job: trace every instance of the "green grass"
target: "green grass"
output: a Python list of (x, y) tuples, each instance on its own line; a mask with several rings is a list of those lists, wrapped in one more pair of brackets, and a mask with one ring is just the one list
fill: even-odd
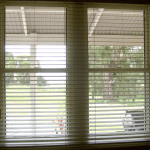
[[(35, 96), (37, 101), (36, 102), (37, 105), (44, 108), (43, 109), (38, 109), (39, 113), (36, 114), (39, 115), (46, 110), (44, 109), (45, 108), (49, 106), (51, 107), (53, 106), (57, 108), (53, 109), (57, 112), (49, 112), (44, 114), (49, 115), (56, 115), (53, 117), (48, 117), (40, 116), (42, 117), (37, 117), (37, 119), (47, 119), (50, 124), (53, 123), (52, 120), (57, 118), (58, 115), (65, 115), (65, 113), (60, 113), (56, 111), (65, 111), (65, 109), (61, 107), (65, 107), (66, 102), (65, 99), (66, 98), (65, 91), (64, 89), (49, 89), (49, 87), (47, 87), (47, 89), (39, 89), (42, 88), (46, 88), (38, 86), (36, 91), (37, 93)], [(11, 86), (6, 86), (6, 105), (13, 104), (9, 110), (10, 111), (15, 112), (10, 114), (12, 115), (14, 114), (18, 116), (25, 116), (30, 117), (31, 113), (31, 101), (35, 99), (34, 98), (30, 98), (30, 86), (22, 85), (24, 86), (16, 85), (9, 85)], [(104, 107), (98, 107), (92, 109), (96, 112), (91, 113), (96, 116), (110, 118), (106, 121), (113, 121), (110, 119), (115, 116), (113, 115), (114, 111), (109, 111), (109, 105), (113, 106), (114, 104), (114, 109), (116, 104), (119, 104), (119, 106), (125, 106), (120, 108), (122, 108), (121, 111), (124, 114), (126, 109), (132, 109), (132, 106), (134, 106), (142, 103), (136, 103), (138, 102), (142, 102), (142, 100), (144, 105), (144, 98), (140, 97), (137, 97), (140, 99), (135, 99), (135, 103), (131, 103), (133, 99), (128, 99), (128, 101), (119, 100), (119, 102), (114, 103), (113, 101), (111, 104), (111, 101), (107, 100), (90, 100), (90, 104), (95, 102), (98, 104), (104, 104), (104, 101), (106, 101), (106, 106), (107, 105), (108, 105), (108, 109), (110, 114), (104, 116), (96, 114), (98, 110), (101, 110), (101, 112), (106, 112)], [(105, 119), (97, 119), (96, 118), (95, 123), (90, 123), (89, 126), (90, 126), (89, 130), (94, 130), (89, 132), (94, 134), (96, 129), (98, 129), (102, 131), (97, 131), (97, 133), (106, 132), (111, 132), (124, 131), (124, 129), (122, 125), (110, 126), (106, 126), (110, 123), (96, 123), (99, 121), (105, 121), (107, 120)], [(25, 109), (19, 109), (20, 106), (27, 108)], [(142, 107), (135, 107), (138, 109), (142, 109)], [(22, 111), (27, 111), (30, 113), (25, 113)], [(56, 103), (59, 105), (50, 105), (53, 104)], [(13, 107), (19, 108), (18, 109), (13, 109)], [(19, 93), (13, 93), (15, 92), (21, 92)], [(123, 118), (124, 115), (120, 116)], [(50, 92), (55, 92), (57, 93), (52, 93)], [(58, 93), (60, 92), (65, 92), (63, 93)], [(101, 98), (103, 97), (98, 97), (99, 98), (103, 99)], [(113, 108), (111, 107), (110, 107), (111, 110)], [(119, 107), (115, 107), (118, 109)], [(63, 99), (60, 101), (58, 100)], [(107, 104), (108, 101), (109, 104)], [(27, 92), (25, 93), (22, 92)], [(48, 92), (46, 93), (43, 92)], [(121, 102), (120, 104), (118, 103)], [(22, 104), (27, 104), (25, 105)], [(55, 124), (54, 127), (56, 126)]]

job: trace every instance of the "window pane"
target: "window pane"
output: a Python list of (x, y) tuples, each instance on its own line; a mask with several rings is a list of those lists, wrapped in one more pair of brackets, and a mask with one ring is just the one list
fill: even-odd
[(6, 68), (66, 68), (66, 16), (66, 12), (65, 8), (49, 7), (16, 7), (10, 6), (12, 7), (6, 7), (6, 22), (5, 20), (6, 25), (5, 32), (6, 32), (5, 36), (6, 44)]
[(99, 8), (94, 8), (92, 9), (88, 9), (88, 27), (89, 55), (89, 67), (92, 68), (144, 68), (144, 30), (144, 26), (143, 11), (137, 10), (118, 10)]
[(8, 71), (5, 75), (6, 107), (6, 142), (8, 146), (13, 144), (15, 145), (38, 145), (65, 144), (66, 126), (66, 72), (62, 69), (66, 67), (66, 10), (62, 7), (32, 7), (6, 6), (5, 49), (5, 67)]
[[(95, 131), (97, 132), (95, 133), (104, 132), (124, 131), (122, 121), (124, 117), (126, 110), (144, 110), (145, 100), (145, 92), (146, 92), (144, 84), (145, 82), (145, 77), (143, 73), (105, 73), (91, 73), (89, 74), (90, 86), (89, 84), (90, 90), (89, 94), (90, 102), (90, 117), (91, 121), (95, 119), (95, 122), (93, 126), (93, 132), (95, 132), (94, 128), (96, 122), (96, 129), (100, 129)], [(111, 74), (111, 78), (110, 79), (110, 74)]]
[(56, 135), (66, 135), (66, 73), (27, 73), (23, 72), (21, 73), (16, 73), (12, 74), (8, 73), (6, 75), (6, 135), (15, 137), (22, 136), (27, 136), (29, 135), (33, 137), (36, 136), (36, 137)]
[[(146, 133), (149, 125), (148, 118), (144, 118), (147, 114), (146, 103), (145, 103), (148, 99), (148, 87), (147, 83), (149, 82), (148, 75), (139, 69), (144, 68), (144, 59), (148, 57), (144, 55), (144, 24), (143, 11), (135, 10), (114, 9), (94, 8), (90, 8), (88, 11), (88, 35), (89, 67), (90, 69), (89, 76), (89, 126), (90, 142), (95, 142), (94, 139), (98, 143), (108, 142), (113, 142), (117, 140), (118, 143), (126, 140), (120, 137), (124, 136), (129, 139), (137, 140), (138, 138), (142, 138), (142, 133)], [(105, 72), (98, 68), (103, 68), (107, 70)], [(133, 71), (136, 68), (140, 70), (137, 72)]]

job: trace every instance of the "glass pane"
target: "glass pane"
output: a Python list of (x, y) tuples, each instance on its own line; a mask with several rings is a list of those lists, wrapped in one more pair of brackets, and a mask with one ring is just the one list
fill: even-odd
[[(147, 84), (149, 79), (146, 73), (135, 72), (131, 69), (140, 68), (144, 68), (144, 59), (148, 57), (144, 55), (144, 24), (143, 11), (139, 10), (112, 9), (97, 8), (88, 8), (88, 36), (89, 68), (93, 68), (89, 74), (89, 111), (90, 115), (89, 126), (89, 132), (92, 140), (94, 141), (94, 139), (100, 142), (113, 141), (113, 135), (120, 140), (118, 135), (122, 132), (123, 134), (129, 131), (133, 131), (144, 132), (149, 127), (144, 124), (146, 112), (145, 107), (145, 103), (148, 99), (148, 86)], [(103, 68), (108, 70), (104, 72), (97, 68)], [(113, 71), (113, 69), (118, 69), (120, 72)], [(132, 70), (129, 72), (126, 71), (126, 68)], [(138, 136), (133, 133), (135, 138)], [(130, 135), (125, 135), (129, 138), (130, 138)]]
[(65, 8), (49, 7), (16, 7), (10, 6), (6, 8), (6, 17), (5, 24), (6, 22), (5, 35), (5, 45), (6, 43), (5, 52), (5, 57), (6, 55), (5, 62), (6, 68), (66, 68), (66, 12)]
[[(35, 145), (54, 144), (54, 142), (62, 144), (65, 144), (66, 124), (66, 72), (61, 73), (59, 68), (66, 68), (66, 9), (62, 7), (46, 7), (10, 6), (6, 6), (6, 16), (5, 21), (6, 25), (5, 30), (5, 67), (8, 71), (5, 75), (6, 104), (6, 141), (9, 141), (8, 145)], [(11, 73), (11, 69), (18, 70)], [(56, 69), (56, 72), (52, 72), (52, 69)], [(42, 71), (38, 71), (40, 67)]]
[(66, 130), (66, 73), (27, 73), (24, 72), (20, 73), (7, 73), (6, 76), (6, 131), (6, 135), (19, 136), (25, 136), (30, 135), (35, 136), (39, 136), (48, 135), (46, 136), (65, 134)]
[[(136, 123), (131, 120), (131, 115), (130, 118), (125, 118), (127, 111), (133, 111), (133, 113), (138, 113), (145, 112), (145, 104), (146, 96), (148, 85), (145, 85), (145, 82), (148, 82), (148, 78), (146, 81), (146, 75), (143, 73), (111, 73), (106, 72), (104, 73), (90, 73), (89, 76), (89, 99), (90, 105), (89, 103), (90, 119), (90, 133), (99, 133), (124, 131), (127, 129), (123, 126), (128, 122), (129, 127), (127, 128), (134, 131), (137, 128), (133, 127)], [(144, 129), (144, 125), (142, 126), (141, 124), (141, 128), (137, 131), (141, 131), (141, 129)], [(143, 118), (141, 117), (136, 119), (142, 120), (141, 119), (144, 121), (144, 115)], [(124, 119), (127, 119), (127, 122), (123, 122)]]
[(144, 68), (144, 24), (143, 11), (139, 10), (131, 10), (117, 9), (119, 10), (114, 9), (94, 8), (89, 8), (88, 11), (88, 32), (89, 60), (89, 67), (92, 68)]

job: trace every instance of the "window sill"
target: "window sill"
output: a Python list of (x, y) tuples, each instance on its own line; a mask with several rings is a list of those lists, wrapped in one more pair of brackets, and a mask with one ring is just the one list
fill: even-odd
[(121, 150), (119, 149), (123, 150), (127, 150), (125, 149), (129, 150), (130, 148), (132, 149), (139, 148), (141, 149), (150, 148), (150, 140), (148, 141), (138, 142), (134, 142), (118, 143), (113, 143), (109, 144), (111, 143), (95, 144), (88, 144), (82, 145), (78, 144), (74, 145), (70, 145), (54, 146), (35, 146), (29, 147), (31, 146), (21, 147), (4, 147), (0, 149), (3, 150), (13, 150), (11, 149), (16, 150), (49, 150), (47, 149), (53, 150), (57, 150), (59, 149), (64, 150), (62, 149), (68, 150), (72, 149), (73, 150), (73, 149), (78, 150), (76, 149), (81, 150), (99, 150), (99, 149), (103, 150), (107, 150), (111, 149), (111, 150), (115, 149), (116, 150), (116, 149)]

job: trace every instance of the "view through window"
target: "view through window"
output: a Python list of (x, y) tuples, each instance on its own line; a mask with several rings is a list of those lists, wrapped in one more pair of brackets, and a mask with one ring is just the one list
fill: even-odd
[(55, 5), (59, 7), (50, 6), (52, 7), (7, 6), (5, 8), (5, 29), (4, 52), (0, 51), (1, 55), (5, 57), (3, 72), (1, 76), (0, 83), (4, 96), (1, 96), (3, 101), (4, 111), (2, 112), (5, 124), (0, 130), (4, 129), (4, 145), (9, 146), (56, 145), (63, 145), (79, 143), (100, 143), (123, 142), (145, 140), (149, 137), (149, 71), (147, 71), (149, 67), (149, 51), (148, 53), (146, 22), (146, 15), (144, 10), (123, 8), (123, 6), (117, 5), (116, 8), (110, 7), (93, 6), (89, 5), (81, 6), (77, 4), (71, 5)]
[[(6, 136), (12, 137), (16, 139), (20, 139), (22, 137), (31, 138), (31, 143), (34, 138), (38, 139), (46, 136), (52, 139), (53, 137), (55, 140), (58, 136), (66, 134), (66, 71), (60, 69), (66, 69), (66, 61), (65, 16), (65, 8), (60, 8), (31, 7), (6, 7), (6, 32), (5, 61), (5, 67), (8, 69), (14, 69), (14, 72), (5, 73), (6, 101)], [(59, 142), (63, 143), (63, 140)]]
[[(133, 131), (140, 132), (147, 129), (144, 125), (145, 101), (146, 97), (145, 92), (146, 85), (145, 83), (149, 81), (146, 78), (146, 74), (141, 72), (134, 72), (134, 68), (144, 68), (144, 34), (143, 27), (144, 29), (143, 11), (133, 10), (121, 10), (98, 8), (88, 8), (88, 23), (89, 55), (89, 68), (92, 70), (89, 74), (89, 105), (90, 119), (89, 130), (91, 134), (95, 132), (96, 140), (102, 140), (106, 134), (117, 134), (122, 132)], [(135, 120), (139, 121), (139, 125)], [(110, 141), (113, 140), (110, 136)]]

